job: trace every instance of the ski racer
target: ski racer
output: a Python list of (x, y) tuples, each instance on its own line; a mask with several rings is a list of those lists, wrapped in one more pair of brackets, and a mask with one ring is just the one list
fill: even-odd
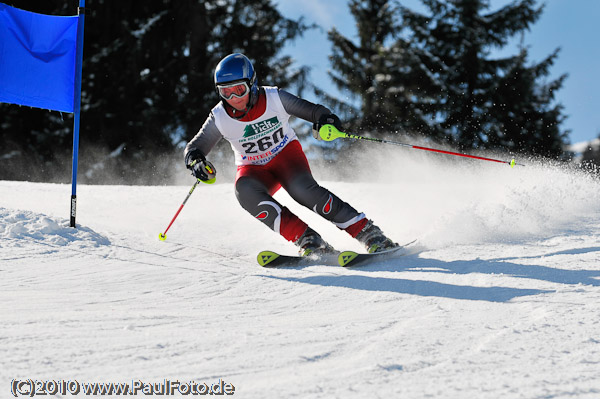
[(284, 206), (272, 197), (282, 186), (295, 201), (312, 210), (348, 233), (364, 245), (369, 253), (379, 252), (399, 246), (383, 234), (379, 227), (351, 206), (317, 183), (313, 177), (306, 157), (294, 131), (288, 123), (291, 115), (313, 123), (313, 135), (319, 140), (318, 130), (323, 124), (331, 124), (343, 131), (340, 119), (324, 106), (311, 103), (277, 87), (259, 86), (253, 65), (244, 54), (235, 53), (227, 56), (218, 63), (214, 75), (214, 83), (221, 100), (212, 110), (200, 130), (187, 145), (184, 152), (186, 166), (196, 178), (205, 181), (214, 181), (216, 170), (206, 157), (221, 137), (229, 141), (234, 152), (237, 169), (235, 180), (235, 193), (240, 205), (254, 217), (298, 247), (301, 256), (334, 252), (333, 248), (316, 232)]

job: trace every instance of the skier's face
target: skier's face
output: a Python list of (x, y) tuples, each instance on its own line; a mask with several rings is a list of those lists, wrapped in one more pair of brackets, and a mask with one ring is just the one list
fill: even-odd
[(239, 98), (235, 97), (235, 96), (228, 100), (226, 100), (228, 104), (234, 108), (239, 111), (246, 109), (249, 99), (249, 93), (248, 93), (242, 97)]

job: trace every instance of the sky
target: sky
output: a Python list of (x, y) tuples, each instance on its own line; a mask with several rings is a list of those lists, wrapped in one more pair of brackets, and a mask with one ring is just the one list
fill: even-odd
[[(537, 63), (547, 57), (557, 48), (561, 48), (559, 55), (550, 71), (549, 79), (555, 79), (564, 74), (569, 74), (563, 86), (556, 94), (556, 100), (564, 106), (563, 115), (568, 117), (562, 125), (563, 130), (571, 130), (569, 141), (573, 144), (594, 139), (600, 135), (600, 44), (598, 32), (598, 22), (600, 18), (600, 0), (547, 0), (541, 17), (524, 36), (524, 43), (529, 49), (529, 61)], [(294, 19), (304, 16), (307, 23), (314, 23), (323, 28), (310, 31), (301, 38), (286, 46), (284, 52), (293, 56), (298, 66), (303, 65), (311, 67), (311, 80), (322, 88), (338, 93), (326, 73), (331, 67), (328, 57), (331, 52), (331, 43), (327, 40), (326, 32), (334, 27), (348, 38), (355, 38), (356, 30), (355, 21), (348, 10), (348, 1), (344, 0), (280, 0), (276, 2), (283, 16)], [(413, 10), (422, 12), (426, 11), (420, 0), (401, 0), (401, 4)], [(519, 34), (499, 55), (515, 54), (520, 38)], [(490, 0), (490, 8), (485, 12), (492, 12), (510, 3), (506, 0)], [(318, 100), (312, 94), (306, 93), (305, 98), (314, 101)], [(538, 1), (538, 5), (544, 4)]]

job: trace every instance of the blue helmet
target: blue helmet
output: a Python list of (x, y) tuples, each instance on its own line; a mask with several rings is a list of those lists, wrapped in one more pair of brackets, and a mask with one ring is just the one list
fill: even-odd
[(234, 53), (227, 56), (220, 61), (215, 70), (214, 79), (215, 88), (219, 94), (218, 84), (219, 85), (236, 82), (246, 82), (250, 90), (250, 100), (249, 105), (252, 106), (256, 101), (258, 97), (258, 87), (256, 73), (252, 64), (248, 58), (242, 54), (238, 53)]

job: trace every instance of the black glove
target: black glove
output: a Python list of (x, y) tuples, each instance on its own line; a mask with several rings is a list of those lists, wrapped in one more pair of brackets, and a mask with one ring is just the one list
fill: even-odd
[(324, 114), (319, 118), (318, 122), (313, 124), (313, 129), (312, 133), (314, 137), (318, 140), (322, 140), (319, 134), (319, 131), (322, 126), (326, 124), (330, 124), (340, 131), (343, 131), (342, 123), (337, 115), (333, 114)]
[(216, 176), (216, 168), (208, 161), (206, 159), (204, 155), (201, 151), (196, 149), (190, 151), (185, 158), (186, 167), (191, 170), (192, 175), (198, 179), (206, 183), (214, 183)]

